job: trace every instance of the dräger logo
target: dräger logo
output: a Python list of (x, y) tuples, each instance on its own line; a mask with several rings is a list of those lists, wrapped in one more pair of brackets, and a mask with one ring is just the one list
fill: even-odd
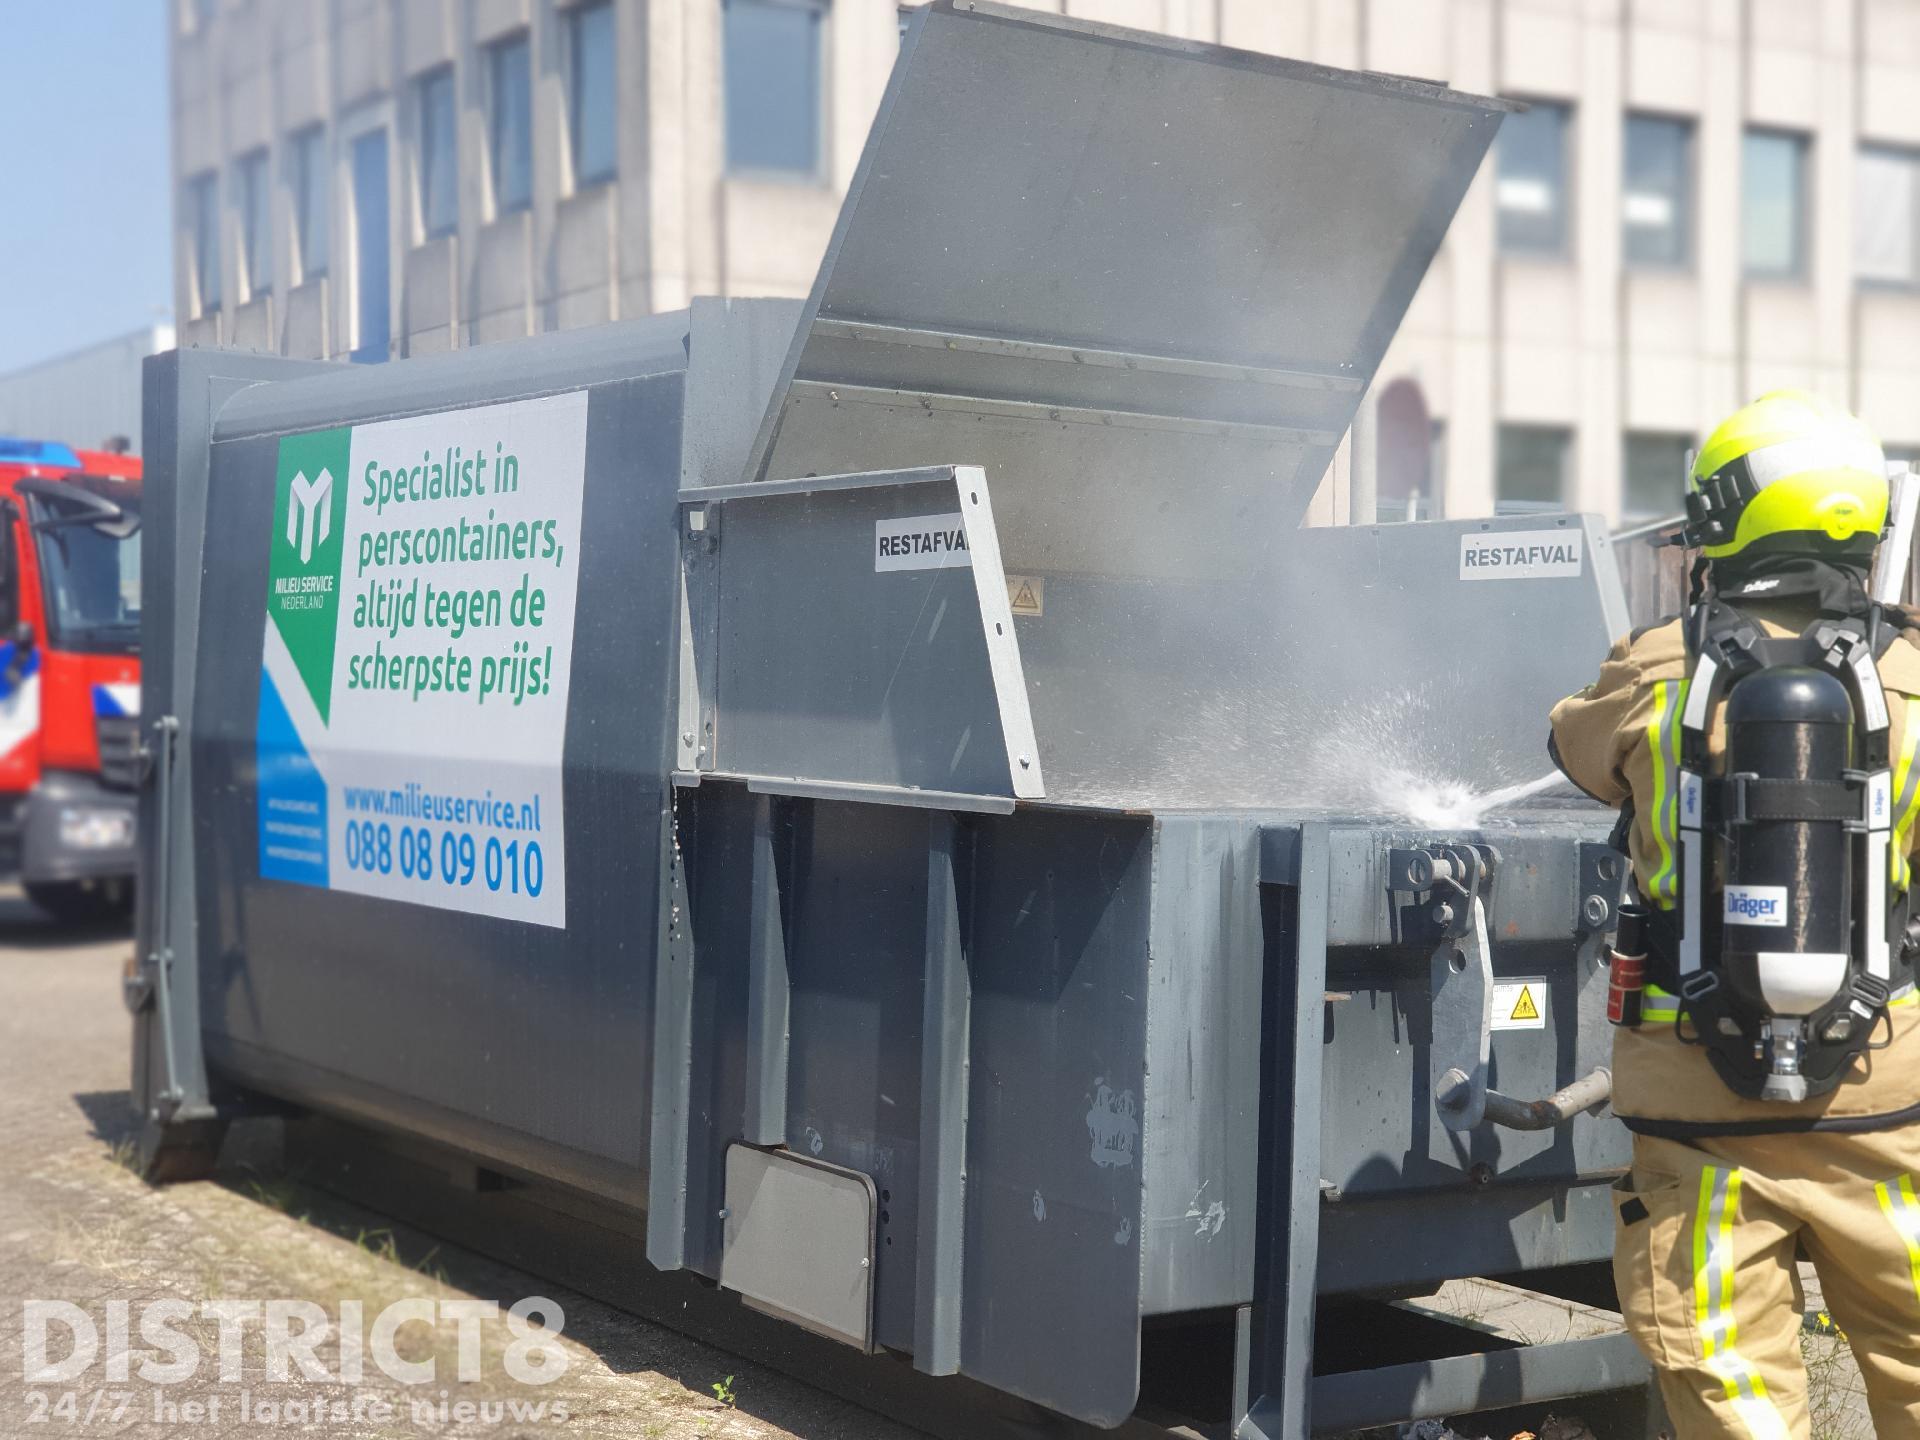
[(1787, 923), (1787, 897), (1785, 887), (1773, 886), (1728, 886), (1725, 891), (1724, 921), (1730, 923), (1783, 929)]
[(1583, 568), (1583, 536), (1577, 532), (1510, 532), (1506, 534), (1476, 533), (1461, 536), (1459, 577), (1464, 580), (1489, 580), (1531, 578), (1578, 578)]

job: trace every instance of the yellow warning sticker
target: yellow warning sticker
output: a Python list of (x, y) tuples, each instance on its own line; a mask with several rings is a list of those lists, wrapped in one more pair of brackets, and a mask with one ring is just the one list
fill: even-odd
[(1545, 978), (1528, 978), (1496, 982), (1493, 988), (1492, 1007), (1492, 1026), (1493, 1030), (1530, 1029), (1544, 1029), (1548, 990)]
[(1044, 612), (1044, 578), (1009, 574), (1006, 578), (1011, 612), (1017, 616), (1039, 617)]

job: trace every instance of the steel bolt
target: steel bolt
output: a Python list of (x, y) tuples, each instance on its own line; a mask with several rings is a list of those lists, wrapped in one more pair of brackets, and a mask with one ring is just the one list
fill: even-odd
[(1450, 1111), (1464, 1108), (1471, 1097), (1471, 1078), (1461, 1069), (1454, 1067), (1449, 1069), (1440, 1076), (1436, 1086), (1436, 1102)]
[(1587, 897), (1584, 903), (1584, 916), (1590, 925), (1597, 928), (1603, 925), (1610, 916), (1611, 907), (1606, 898), (1598, 894), (1592, 894)]
[(1450, 903), (1442, 902), (1433, 907), (1430, 915), (1436, 924), (1443, 926), (1451, 924), (1456, 916)]

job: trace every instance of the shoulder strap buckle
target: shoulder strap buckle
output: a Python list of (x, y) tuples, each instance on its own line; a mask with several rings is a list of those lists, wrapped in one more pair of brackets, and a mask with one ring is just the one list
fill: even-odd
[(1683, 978), (1679, 987), (1680, 998), (1691, 1003), (1705, 999), (1720, 988), (1720, 979), (1714, 971), (1702, 969)]
[(1691, 1035), (1687, 1030), (1687, 1023), (1695, 1007), (1711, 999), (1721, 988), (1719, 976), (1713, 970), (1702, 969), (1682, 978), (1678, 988), (1679, 1002), (1676, 1006), (1673, 1025), (1675, 1037), (1681, 1042), (1687, 1044), (1701, 1044), (1700, 1028), (1696, 1019)]

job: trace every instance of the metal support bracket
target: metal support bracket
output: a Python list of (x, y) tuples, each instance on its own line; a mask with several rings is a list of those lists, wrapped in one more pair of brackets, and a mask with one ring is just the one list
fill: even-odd
[(140, 1171), (155, 1182), (199, 1178), (213, 1169), (226, 1127), (226, 1119), (205, 1097), (204, 1067), (197, 1024), (182, 1024), (175, 985), (195, 983), (194, 969), (176, 965), (173, 837), (179, 718), (167, 713), (153, 722), (151, 742), (142, 747), (147, 759), (143, 781), (154, 786), (156, 810), (151, 866), (146, 876), (154, 891), (150, 942), (123, 980), (123, 998), (149, 1053), (158, 1048), (159, 1082), (148, 1087), (140, 1120), (138, 1155)]
[(962, 1327), (965, 1284), (966, 1166), (971, 1030), (971, 977), (961, 921), (967, 861), (963, 823), (948, 811), (929, 814), (927, 913), (921, 1072), (921, 1203), (918, 1221), (917, 1283), (927, 1300), (915, 1308), (914, 1368), (933, 1375), (958, 1374), (962, 1363)]
[(1491, 846), (1439, 844), (1389, 852), (1389, 889), (1393, 894), (1427, 898), (1426, 923), (1440, 934), (1429, 960), (1432, 1024), (1429, 1079), (1437, 1114), (1445, 1128), (1461, 1132), (1479, 1126), (1486, 1117), (1491, 1035), (1493, 972), (1486, 930), (1485, 899), (1499, 855)]
[(138, 974), (130, 979), (123, 996), (134, 1013), (144, 1010), (148, 993), (157, 1004), (157, 1019), (162, 1045), (164, 1083), (154, 1095), (148, 1121), (164, 1124), (173, 1119), (184, 1096), (177, 1055), (172, 1010), (171, 838), (172, 833), (173, 761), (179, 727), (177, 716), (165, 715), (154, 721), (152, 749), (159, 817), (156, 840), (157, 877), (155, 945), (142, 959)]
[(749, 1145), (778, 1146), (786, 1144), (790, 1045), (790, 979), (783, 876), (789, 831), (785, 802), (763, 794), (755, 799), (751, 874), (744, 1136)]
[(1430, 1080), (1437, 1114), (1445, 1127), (1459, 1132), (1477, 1127), (1486, 1119), (1491, 1036), (1493, 974), (1482, 899), (1476, 893), (1465, 904), (1466, 921), (1461, 934), (1445, 939), (1433, 952), (1428, 963), (1432, 990), (1432, 1042), (1430, 1050)]

